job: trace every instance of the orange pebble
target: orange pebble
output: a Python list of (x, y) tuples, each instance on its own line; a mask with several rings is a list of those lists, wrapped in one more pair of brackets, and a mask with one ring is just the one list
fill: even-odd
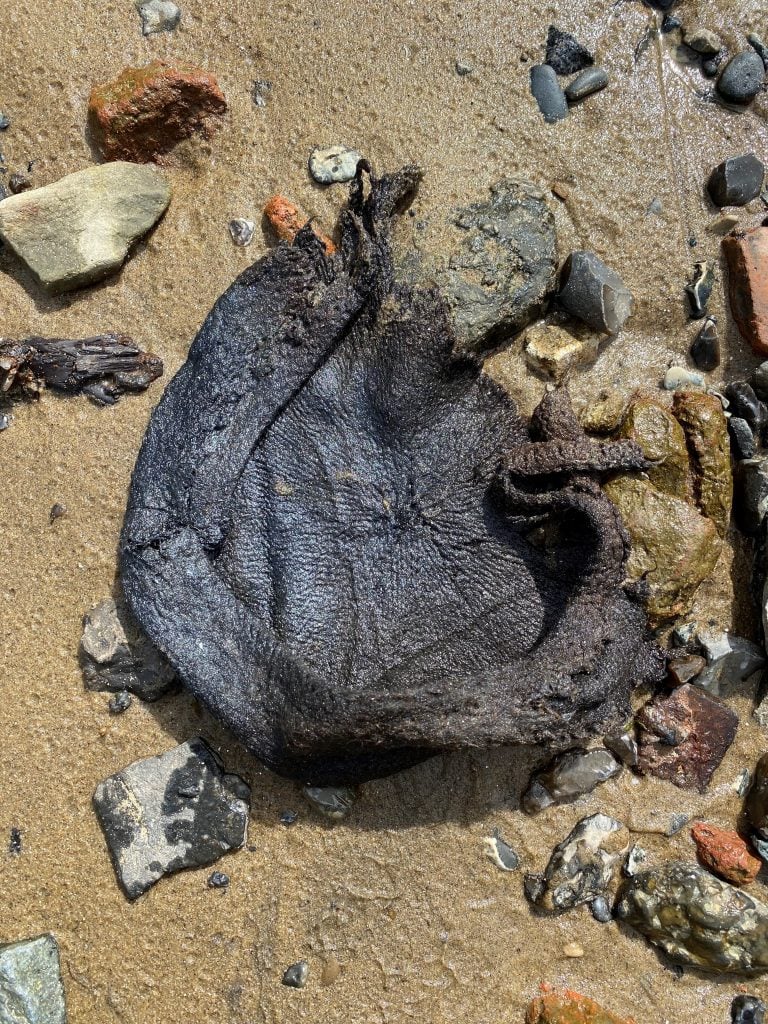
[[(275, 194), (266, 204), (263, 212), (278, 238), (285, 241), (292, 242), (300, 230), (308, 223), (309, 219), (296, 205), (280, 194)], [(327, 254), (332, 255), (336, 250), (336, 246), (330, 238), (313, 227), (316, 235), (323, 243)]]
[(721, 877), (736, 885), (748, 884), (754, 881), (762, 866), (761, 860), (752, 854), (745, 841), (734, 831), (722, 829), (704, 822), (698, 822), (691, 828), (691, 834), (696, 844), (699, 857), (703, 864)]
[(546, 985), (541, 985), (542, 995), (532, 1001), (529, 1005), (526, 1015), (526, 1024), (634, 1024), (633, 1020), (621, 1018), (602, 1007), (590, 998), (568, 989), (558, 992)]

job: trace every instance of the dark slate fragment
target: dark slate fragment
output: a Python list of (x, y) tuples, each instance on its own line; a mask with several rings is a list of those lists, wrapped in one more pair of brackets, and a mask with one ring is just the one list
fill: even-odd
[[(528, 425), (504, 391), (483, 375), (475, 362), (455, 356), (456, 338), (439, 292), (395, 283), (390, 246), (390, 218), (412, 197), (419, 175), (413, 168), (372, 181), (366, 196), (361, 163), (341, 222), (338, 253), (330, 257), (308, 228), (289, 246), (283, 243), (239, 277), (215, 306), (153, 416), (134, 473), (120, 549), (123, 588), (136, 617), (194, 694), (270, 768), (318, 787), (346, 785), (393, 772), (445, 749), (534, 742), (556, 750), (615, 728), (630, 716), (629, 691), (643, 678), (660, 678), (663, 659), (647, 638), (645, 616), (634, 591), (624, 591), (629, 543), (615, 508), (598, 486), (602, 473), (648, 466), (637, 446), (627, 441), (597, 443), (583, 434), (564, 389), (547, 395)], [(530, 542), (531, 526), (548, 525), (545, 548)]]
[(768, 71), (768, 46), (759, 35), (753, 32), (748, 34), (747, 39), (748, 42), (759, 55), (767, 71)]
[(725, 395), (730, 404), (728, 410), (733, 415), (739, 416), (747, 421), (754, 431), (760, 433), (768, 421), (768, 406), (757, 397), (752, 387), (744, 381), (733, 381), (725, 389)]
[(691, 684), (683, 684), (667, 696), (658, 697), (643, 707), (637, 717), (639, 732), (639, 757), (638, 768), (640, 772), (668, 780), (680, 788), (705, 791), (714, 773), (734, 739), (739, 717), (726, 705)]
[(558, 81), (555, 71), (547, 64), (533, 65), (530, 70), (530, 89), (546, 122), (553, 123), (563, 119), (568, 116), (568, 104), (565, 94)]
[(662, 21), (661, 30), (662, 34), (668, 34), (677, 29), (682, 28), (682, 21), (675, 16), (666, 13)]
[(744, 206), (759, 195), (765, 178), (765, 165), (751, 152), (746, 154), (726, 160), (713, 169), (707, 184), (708, 191), (714, 203), (719, 207), (732, 206)]
[(738, 53), (727, 63), (718, 80), (716, 87), (721, 97), (731, 104), (746, 105), (753, 100), (765, 82), (766, 69), (761, 56), (753, 50)]
[(568, 85), (565, 90), (565, 94), (569, 102), (576, 102), (603, 89), (608, 85), (609, 79), (607, 72), (601, 67), (592, 67), (584, 70), (574, 79)]
[(559, 75), (567, 75), (576, 73), (593, 64), (594, 59), (591, 53), (571, 34), (563, 31), (550, 24), (547, 38), (545, 63), (551, 67)]
[(707, 317), (692, 344), (690, 351), (691, 357), (697, 368), (705, 372), (710, 372), (720, 366), (721, 356), (720, 346), (715, 317)]
[(731, 1006), (731, 1024), (764, 1024), (765, 1018), (765, 1004), (755, 995), (739, 994), (733, 1000)]
[(753, 458), (756, 452), (756, 444), (754, 434), (748, 422), (743, 418), (736, 416), (730, 416), (728, 423), (732, 454), (737, 461)]
[(557, 302), (567, 313), (581, 320), (594, 330), (602, 333), (617, 334), (631, 313), (633, 304), (632, 295), (619, 276), (592, 252), (583, 250), (576, 250), (567, 257), (560, 272)]
[(694, 271), (690, 283), (685, 286), (685, 291), (688, 298), (690, 309), (690, 316), (694, 319), (701, 319), (707, 315), (707, 307), (712, 291), (714, 283), (714, 266), (706, 262), (697, 262), (694, 266)]
[(734, 499), (733, 503), (734, 517), (740, 530), (748, 535), (757, 535), (768, 511), (768, 460), (764, 457), (755, 457), (738, 462), (734, 474)]
[(305, 961), (300, 961), (288, 967), (284, 973), (282, 980), (283, 985), (297, 989), (301, 989), (305, 987), (309, 976), (309, 964)]

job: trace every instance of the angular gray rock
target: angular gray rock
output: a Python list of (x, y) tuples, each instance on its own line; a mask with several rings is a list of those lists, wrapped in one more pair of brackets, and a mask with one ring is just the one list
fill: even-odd
[(181, 9), (171, 0), (138, 0), (136, 6), (142, 22), (142, 31), (144, 36), (176, 30), (181, 18)]
[(145, 701), (155, 701), (171, 690), (177, 683), (174, 671), (156, 648), (141, 632), (122, 601), (118, 605), (113, 598), (107, 598), (86, 613), (83, 622), (83, 633), (80, 645), (80, 659), (85, 685), (88, 690), (116, 692), (129, 691)]
[(621, 822), (604, 814), (596, 814), (581, 820), (566, 838), (554, 850), (543, 876), (543, 885), (537, 888), (535, 903), (546, 911), (561, 913), (585, 903), (590, 903), (608, 889), (629, 849), (631, 840), (629, 832)]
[(616, 916), (635, 928), (676, 962), (716, 973), (755, 974), (768, 970), (768, 907), (746, 892), (718, 879), (694, 863), (669, 862), (659, 867), (636, 873), (622, 886)]
[(38, 937), (0, 946), (0, 1024), (66, 1024), (65, 996), (61, 976), (59, 952), (57, 942), (52, 934), (44, 934)]
[(590, 792), (598, 785), (617, 775), (621, 770), (621, 765), (609, 751), (603, 748), (597, 748), (589, 751), (576, 748), (557, 756), (542, 769), (534, 773), (528, 787), (522, 798), (522, 809), (529, 814), (536, 814), (550, 805), (570, 802)]
[(333, 820), (341, 820), (348, 816), (357, 798), (357, 791), (353, 787), (337, 786), (318, 786), (306, 785), (303, 789), (304, 796), (323, 816)]
[(692, 680), (694, 684), (714, 696), (729, 697), (738, 683), (746, 680), (766, 664), (765, 652), (758, 645), (744, 638), (728, 634), (722, 634), (727, 651), (712, 659), (703, 671)]
[(631, 313), (633, 305), (632, 295), (617, 273), (607, 266), (592, 252), (580, 250), (571, 253), (566, 260), (560, 273), (559, 289), (556, 300), (564, 310), (600, 333), (617, 334)]
[(225, 853), (243, 846), (246, 838), (251, 789), (239, 776), (224, 773), (222, 763), (203, 739), (195, 738), (163, 754), (134, 762), (99, 784), (94, 795), (94, 804), (121, 886), (129, 899), (136, 899), (163, 876), (187, 868), (209, 865)]
[(309, 159), (309, 167), (310, 173), (314, 180), (321, 184), (325, 184), (349, 182), (354, 178), (357, 166), (362, 157), (359, 151), (355, 149), (342, 144), (338, 144), (325, 148), (316, 148), (312, 150)]
[(760, 456), (743, 460), (736, 465), (734, 475), (734, 517), (740, 529), (748, 535), (757, 534), (768, 511), (768, 457)]
[(163, 174), (153, 165), (113, 161), (73, 173), (49, 185), (8, 197), (0, 202), (0, 237), (28, 266), (42, 285), (52, 292), (62, 292), (96, 282), (119, 268), (127, 257), (130, 247), (154, 225), (167, 208), (172, 190)]
[(719, 207), (730, 206), (743, 206), (759, 195), (765, 178), (765, 165), (751, 152), (724, 161), (714, 168), (707, 183), (709, 193), (714, 203)]

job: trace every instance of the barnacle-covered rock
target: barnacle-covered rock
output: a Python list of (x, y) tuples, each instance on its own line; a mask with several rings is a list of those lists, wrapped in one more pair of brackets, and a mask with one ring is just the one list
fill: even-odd
[(617, 908), (617, 915), (662, 949), (676, 962), (719, 973), (760, 973), (768, 970), (768, 907), (742, 890), (718, 879), (697, 865), (683, 862), (670, 862), (659, 867), (634, 874), (623, 886)]
[(563, 389), (547, 395), (527, 425), (506, 393), (469, 360), (458, 357), (448, 309), (437, 291), (395, 284), (390, 245), (390, 219), (411, 199), (420, 176), (413, 167), (372, 181), (366, 197), (361, 163), (341, 219), (339, 251), (330, 256), (308, 227), (244, 272), (217, 302), (153, 416), (136, 465), (121, 542), (122, 584), (133, 613), (194, 694), (273, 770), (318, 785), (339, 785), (385, 774), (447, 749), (523, 742), (561, 748), (627, 720), (631, 687), (643, 678), (659, 678), (662, 658), (646, 638), (645, 612), (624, 588), (628, 541), (617, 512), (597, 483), (604, 472), (645, 468), (646, 460), (633, 442), (598, 443), (585, 438)]

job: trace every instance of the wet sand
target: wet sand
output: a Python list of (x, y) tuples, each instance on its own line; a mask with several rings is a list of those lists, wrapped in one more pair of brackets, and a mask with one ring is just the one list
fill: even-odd
[[(583, 816), (601, 809), (639, 827), (684, 811), (732, 828), (739, 808), (733, 781), (766, 747), (766, 736), (751, 719), (748, 693), (732, 702), (743, 718), (736, 740), (703, 799), (628, 773), (581, 802), (527, 818), (517, 810), (522, 786), (541, 753), (509, 750), (442, 757), (367, 787), (348, 822), (330, 826), (305, 807), (297, 787), (266, 772), (183, 693), (112, 718), (105, 694), (84, 692), (77, 659), (82, 613), (114, 587), (117, 541), (130, 473), (149, 414), (216, 296), (268, 245), (259, 230), (250, 249), (233, 247), (226, 225), (234, 215), (257, 220), (266, 198), (281, 190), (331, 228), (346, 190), (314, 186), (305, 168), (311, 146), (342, 141), (360, 148), (380, 169), (415, 160), (427, 170), (416, 211), (424, 217), (476, 198), (502, 174), (570, 184), (570, 200), (555, 200), (563, 254), (576, 245), (593, 249), (621, 274), (636, 296), (636, 312), (623, 332), (571, 386), (577, 399), (595, 397), (603, 387), (655, 386), (670, 361), (683, 361), (695, 329), (687, 320), (682, 291), (694, 259), (717, 258), (719, 241), (703, 229), (714, 213), (702, 190), (710, 168), (726, 157), (752, 149), (768, 159), (767, 96), (740, 115), (696, 98), (710, 83), (664, 56), (654, 40), (636, 64), (633, 53), (653, 15), (638, 2), (561, 2), (524, 6), (468, 0), (307, 4), (248, 0), (206, 5), (186, 0), (178, 32), (144, 39), (132, 4), (79, 6), (11, 1), (3, 17), (0, 104), (14, 122), (0, 140), (10, 173), (34, 161), (33, 184), (45, 184), (94, 161), (83, 129), (90, 85), (154, 57), (187, 58), (216, 73), (231, 106), (222, 129), (210, 142), (187, 144), (167, 165), (175, 194), (166, 217), (119, 274), (100, 286), (51, 300), (10, 255), (0, 256), (1, 334), (83, 336), (103, 330), (125, 331), (166, 361), (166, 376), (142, 395), (107, 409), (50, 395), (15, 409), (12, 427), (2, 434), (0, 740), (0, 942), (52, 931), (60, 942), (70, 1024), (257, 1024), (291, 1020), (352, 1024), (522, 1021), (524, 1007), (542, 981), (571, 986), (646, 1024), (688, 1020), (723, 1023), (742, 980), (673, 973), (638, 936), (594, 921), (585, 907), (553, 920), (533, 915), (522, 893), (523, 870), (543, 869), (552, 846)], [(218, 863), (232, 878), (228, 892), (207, 890), (205, 869), (164, 880), (132, 906), (119, 890), (90, 801), (96, 782), (135, 759), (157, 753), (201, 733), (254, 788), (248, 848)], [(545, 125), (528, 93), (528, 67), (540, 59), (549, 21), (575, 32), (611, 73), (612, 84), (556, 126)], [(722, 627), (754, 634), (756, 620), (728, 551), (696, 607)], [(768, 32), (764, 0), (682, 4), (685, 21), (701, 20), (739, 50), (748, 31)], [(495, 370), (528, 412), (544, 389), (513, 348)], [(522, 871), (505, 875), (484, 856), (482, 838), (497, 828), (522, 857)], [(756, 363), (731, 326), (719, 378), (733, 379)], [(638, 836), (654, 858), (694, 855), (685, 829), (675, 837)], [(296, 992), (279, 984), (286, 965), (303, 958), (311, 963), (308, 987)], [(273, 82), (266, 108), (255, 108), (249, 92), (254, 78)], [(321, 986), (322, 965), (334, 957), (343, 967), (334, 985)], [(11, 826), (23, 832), (22, 856), (4, 853)], [(721, 270), (711, 309), (726, 325)], [(585, 957), (567, 960), (561, 947), (576, 940)], [(290, 830), (277, 819), (289, 807), (301, 813)], [(58, 501), (68, 515), (49, 525), (49, 510)], [(745, 987), (768, 998), (768, 981), (756, 980)], [(457, 58), (474, 66), (470, 77), (454, 73)], [(756, 224), (762, 211), (754, 203), (742, 220)], [(663, 204), (660, 216), (645, 215), (655, 197)]]

